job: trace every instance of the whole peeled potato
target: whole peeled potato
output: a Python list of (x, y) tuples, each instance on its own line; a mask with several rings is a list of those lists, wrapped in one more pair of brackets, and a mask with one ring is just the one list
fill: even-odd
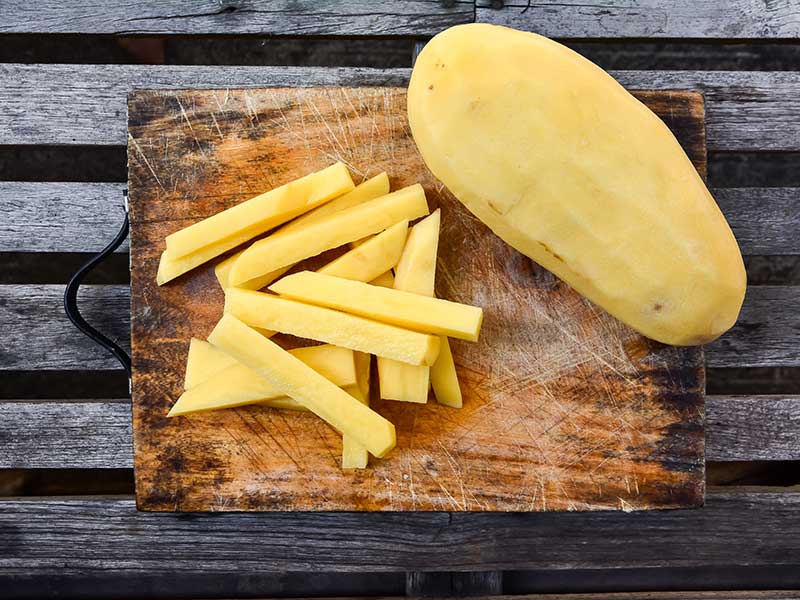
[(454, 27), (437, 35), (424, 47), (415, 64), (408, 91), (408, 115), (415, 142), (432, 173), (473, 213), (506, 242), (561, 278), (577, 291), (646, 336), (670, 345), (697, 345), (716, 339), (736, 322), (743, 300), (747, 279), (738, 245), (725, 219), (694, 167), (664, 123), (603, 70), (564, 46), (540, 36), (491, 25), (473, 24)]

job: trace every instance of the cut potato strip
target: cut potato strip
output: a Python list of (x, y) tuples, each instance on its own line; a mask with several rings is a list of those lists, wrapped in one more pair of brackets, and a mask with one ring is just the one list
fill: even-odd
[[(258, 403), (259, 406), (265, 406), (270, 408), (286, 410), (291, 410), (301, 412), (310, 412), (309, 409), (295, 400), (287, 396), (280, 396), (280, 397), (263, 401)], [(350, 387), (342, 388), (346, 391), (354, 388)]]
[[(323, 219), (330, 215), (380, 197), (389, 193), (389, 182), (387, 174), (384, 172), (362, 183), (349, 192), (330, 201), (300, 216), (279, 228), (274, 234), (295, 231), (305, 226)], [(257, 290), (269, 284), (276, 280), (294, 265), (288, 265), (272, 272), (240, 284), (236, 287)], [(215, 273), (220, 284), (223, 289), (229, 287), (228, 278), (234, 263), (245, 250), (242, 250), (217, 265)]]
[[(409, 233), (405, 247), (397, 265), (393, 288), (399, 290), (432, 297), (434, 293), (435, 276), (441, 215), (441, 211), (438, 209), (415, 225)], [(379, 358), (378, 368), (381, 397), (385, 399), (418, 403), (427, 403), (430, 384), (430, 368), (425, 366), (413, 366), (383, 358)]]
[(184, 383), (184, 390), (189, 390), (220, 372), (236, 364), (235, 359), (215, 348), (209, 342), (196, 338), (191, 338), (188, 352)]
[(376, 199), (389, 194), (390, 190), (388, 176), (385, 171), (358, 185), (351, 191), (299, 217), (288, 223), (277, 232), (286, 233), (296, 231), (306, 226), (320, 221), (332, 215)]
[(262, 233), (354, 188), (353, 182), (345, 165), (340, 162), (327, 168), (300, 178), (241, 203), (167, 236), (166, 247), (171, 258), (178, 258), (194, 252), (213, 243), (238, 235), (247, 230), (258, 230)]
[(177, 258), (172, 257), (168, 251), (164, 251), (160, 258), (156, 280), (158, 285), (162, 285), (236, 247), (248, 241), (261, 233), (258, 229), (244, 231), (238, 235), (208, 245), (190, 254)]
[[(230, 314), (225, 314), (210, 336), (209, 341), (226, 352), (270, 382), (277, 390), (301, 403), (344, 435), (350, 436), (377, 457), (383, 457), (395, 446), (396, 440), (394, 425), (295, 357)], [(242, 293), (257, 294), (243, 289)]]
[(382, 287), (393, 288), (394, 284), (394, 276), (391, 271), (387, 271), (369, 282), (372, 285), (380, 286)]
[(430, 297), (434, 296), (435, 277), (441, 219), (441, 210), (438, 209), (415, 225), (408, 234), (407, 242), (395, 270), (394, 289)]
[(318, 270), (321, 273), (342, 278), (366, 282), (374, 279), (394, 267), (399, 261), (404, 248), (408, 231), (408, 220), (403, 220), (377, 235), (358, 247), (351, 250)]
[[(304, 271), (287, 276), (272, 284), (269, 289), (284, 297), (342, 311), (416, 331), (449, 336), (470, 341), (477, 341), (483, 316), (482, 308), (367, 284), (308, 271)], [(275, 329), (269, 325), (255, 324), (259, 326)]]
[(334, 197), (354, 188), (346, 167), (340, 162), (324, 170), (307, 176), (249, 200), (172, 234), (166, 238), (167, 248), (162, 254), (157, 274), (157, 283), (161, 285), (240, 245), (278, 225), (317, 207)]
[[(355, 359), (355, 354), (352, 350), (328, 344), (323, 344), (292, 349), (288, 351), (319, 373), (343, 387), (359, 384), (359, 376)], [(186, 390), (190, 389), (232, 366), (238, 363), (229, 355), (216, 348), (209, 342), (192, 337), (187, 360), (187, 367)], [(235, 386), (235, 381), (230, 383)]]
[(380, 395), (383, 399), (423, 404), (427, 402), (430, 385), (430, 367), (410, 365), (389, 359), (378, 357), (378, 370)]
[[(371, 356), (364, 353), (354, 352), (358, 384), (355, 387), (345, 388), (351, 395), (367, 406), (369, 406), (369, 391), (370, 369)], [(350, 436), (344, 434), (342, 442), (342, 469), (362, 469), (367, 467), (368, 459), (368, 453), (366, 448)]]
[[(276, 407), (302, 409), (296, 406), (271, 384), (224, 352), (201, 340), (192, 339), (187, 364), (187, 373), (195, 373), (191, 379), (192, 387), (186, 389), (173, 406), (168, 415), (173, 416), (261, 403)], [(358, 382), (353, 351), (347, 349), (329, 345), (294, 349), (289, 352), (338, 386), (356, 386)], [(203, 370), (209, 375), (203, 377)], [(218, 365), (226, 365), (222, 370)]]
[[(304, 338), (312, 339), (363, 352), (387, 357), (411, 364), (432, 365), (438, 355), (439, 343), (438, 337), (322, 307), (293, 301), (269, 294), (236, 288), (229, 288), (226, 292), (225, 312), (231, 314), (252, 327), (261, 327)], [(357, 282), (352, 282), (369, 287), (375, 287)]]
[(236, 260), (229, 275), (229, 284), (235, 286), (285, 266), (293, 264), (329, 249), (338, 247), (361, 237), (379, 232), (404, 219), (411, 220), (429, 214), (423, 187), (417, 184), (379, 198), (328, 216), (319, 221), (290, 232), (282, 232), (254, 243)]
[(430, 382), (434, 392), (437, 402), (444, 405), (456, 408), (461, 408), (463, 404), (461, 391), (453, 358), (448, 338), (444, 336), (440, 337), (441, 347), (439, 356), (430, 369)]

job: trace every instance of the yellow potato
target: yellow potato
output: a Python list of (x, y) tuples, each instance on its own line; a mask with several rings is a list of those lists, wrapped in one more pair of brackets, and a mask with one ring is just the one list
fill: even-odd
[(456, 408), (461, 408), (463, 403), (461, 391), (453, 358), (448, 337), (441, 337), (440, 353), (438, 358), (430, 368), (430, 380), (437, 402), (444, 405)]
[(214, 243), (237, 235), (246, 230), (259, 230), (264, 233), (273, 227), (353, 189), (354, 185), (347, 169), (343, 163), (337, 163), (329, 167), (295, 180), (227, 209), (167, 236), (166, 241), (166, 248), (172, 258), (179, 258)]
[(238, 246), (278, 225), (312, 209), (353, 188), (353, 184), (345, 166), (340, 162), (324, 170), (307, 176), (237, 205), (172, 234), (166, 237), (167, 248), (161, 256), (157, 274), (157, 284), (161, 285)]
[(392, 271), (387, 271), (369, 282), (371, 285), (375, 285), (389, 288), (393, 288), (394, 284), (394, 276)]
[(601, 69), (563, 45), (538, 35), (484, 24), (471, 24), (449, 28), (427, 43), (415, 63), (408, 90), (408, 115), (413, 138), (431, 172), (477, 217), (507, 243), (557, 275), (577, 291), (647, 337), (669, 344), (694, 345), (710, 342), (734, 325), (744, 298), (746, 279), (741, 254), (728, 224), (690, 160), (664, 123)]
[[(167, 416), (174, 416), (260, 403), (274, 406), (300, 408), (282, 398), (283, 394), (268, 382), (224, 352), (201, 340), (192, 339), (188, 356), (186, 381), (189, 385), (173, 406)], [(356, 386), (357, 382), (354, 354), (351, 350), (329, 345), (294, 349), (289, 352), (338, 386)]]
[[(369, 391), (370, 369), (371, 356), (368, 354), (356, 352), (355, 357), (356, 369), (358, 385), (345, 390), (365, 405), (369, 406)], [(350, 436), (344, 435), (342, 443), (342, 469), (362, 469), (367, 467), (368, 459), (367, 449)]]
[(432, 365), (438, 355), (440, 342), (438, 337), (330, 309), (294, 301), (265, 293), (235, 288), (229, 288), (226, 292), (225, 311), (253, 327), (261, 327), (304, 338), (313, 339), (362, 352), (388, 357), (411, 364)]
[[(401, 257), (397, 265), (393, 288), (399, 290), (431, 297), (434, 295), (434, 287), (440, 225), (442, 212), (438, 209), (415, 225), (411, 230)], [(378, 358), (378, 369), (381, 398), (408, 402), (427, 403), (430, 384), (430, 366), (413, 366), (383, 358)]]
[(231, 315), (225, 314), (208, 340), (270, 382), (278, 390), (302, 404), (343, 434), (352, 437), (377, 457), (383, 457), (395, 446), (396, 438), (393, 424), (277, 345)]
[(351, 250), (318, 270), (319, 273), (359, 281), (370, 281), (393, 268), (399, 261), (404, 248), (408, 231), (408, 220), (403, 220), (375, 236), (365, 243)]
[(236, 260), (229, 274), (229, 284), (235, 286), (283, 267), (365, 236), (379, 232), (404, 219), (410, 220), (428, 214), (428, 209), (423, 188), (419, 185), (413, 185), (382, 197), (328, 216), (319, 221), (290, 232), (284, 232), (268, 237), (253, 244)]
[[(358, 185), (352, 190), (300, 216), (279, 228), (275, 233), (282, 233), (294, 231), (323, 219), (328, 216), (382, 196), (389, 193), (389, 182), (387, 173), (383, 172)], [(272, 272), (240, 284), (236, 287), (257, 290), (276, 280), (294, 265), (288, 265)], [(244, 249), (216, 265), (215, 274), (222, 288), (228, 287), (228, 277), (234, 263), (244, 251)]]
[[(381, 287), (307, 271), (286, 276), (268, 288), (283, 297), (337, 310), (417, 331), (453, 337), (470, 341), (477, 341), (483, 316), (481, 308), (449, 301)], [(270, 328), (270, 326), (256, 323), (256, 325)]]

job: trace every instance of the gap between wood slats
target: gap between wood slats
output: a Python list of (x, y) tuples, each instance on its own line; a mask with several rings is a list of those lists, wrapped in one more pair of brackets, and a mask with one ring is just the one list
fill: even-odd
[[(59, 34), (0, 34), (0, 63), (123, 64), (294, 66), (400, 68), (410, 66), (414, 40), (410, 38), (358, 37), (329, 39), (314, 37), (293, 38), (266, 36), (181, 36), (159, 37)], [(781, 70), (777, 65), (787, 70), (792, 68), (794, 54), (775, 44), (766, 44), (750, 49), (731, 48), (731, 65), (737, 69), (749, 64), (752, 70)], [(768, 60), (758, 60), (764, 53), (772, 57)], [(798, 48), (796, 63), (800, 64), (800, 48)], [(715, 51), (716, 59), (723, 53)]]
[(0, 6), (0, 33), (78, 33), (123, 35), (128, 34), (222, 34), (372, 36), (432, 35), (449, 26), (474, 21), (474, 3), (466, 0), (443, 2), (435, 1), (398, 2), (394, 0), (327, 0), (321, 3), (315, 0), (274, 0), (267, 5), (244, 3), (237, 0), (143, 0), (132, 4), (121, 0), (107, 0), (94, 6), (78, 2), (50, 3), (32, 5), (24, 0), (4, 0)]
[(343, 600), (347, 598), (403, 598), (405, 578), (403, 573), (368, 572), (350, 573), (300, 572), (270, 572), (262, 569), (226, 575), (210, 574), (204, 572), (155, 574), (144, 573), (130, 574), (106, 574), (100, 573), (62, 575), (55, 569), (45, 577), (22, 574), (9, 576), (0, 571), (0, 584), (4, 592), (3, 600), (37, 600), (70, 598), (84, 600), (146, 600), (218, 598), (323, 598)]
[(282, 571), (465, 571), (514, 569), (754, 566), (800, 565), (796, 532), (800, 526), (800, 494), (789, 491), (722, 491), (710, 490), (704, 509), (664, 511), (575, 513), (333, 513), (211, 514), (177, 515), (137, 513), (132, 499), (25, 499), (0, 501), (0, 568), (5, 576), (47, 574), (57, 569), (61, 575), (88, 575), (96, 572), (134, 574), (184, 573), (204, 571), (208, 573)]
[[(133, 495), (135, 486), (133, 468), (36, 468), (14, 469), (0, 468), (0, 497), (57, 496), (116, 495)], [(800, 461), (710, 461), (706, 463), (706, 485), (733, 490), (748, 486), (783, 488), (800, 485)]]
[(758, 0), (722, 0), (699, 2), (692, 0), (639, 0), (635, 2), (617, 3), (595, 0), (477, 0), (476, 21), (491, 23), (533, 31), (549, 37), (610, 38), (781, 38), (796, 39), (800, 37), (800, 14), (792, 3), (768, 3)]
[[(213, 36), (132, 37), (91, 34), (0, 34), (0, 62), (7, 63), (222, 65), (259, 66), (301, 66), (401, 68), (410, 66), (416, 44), (414, 38), (385, 38), (357, 37), (329, 39), (315, 37)], [(595, 39), (557, 39), (606, 70), (707, 70), (800, 71), (800, 45), (797, 41), (757, 39), (748, 41), (724, 39), (696, 40), (674, 39)]]
[[(761, 368), (706, 368), (706, 393), (710, 395), (791, 395), (800, 391), (800, 367), (763, 367)], [(120, 394), (107, 394), (106, 397), (115, 396)]]
[[(119, 398), (128, 401), (128, 382), (124, 371), (82, 370), (24, 370), (20, 371), (6, 371), (1, 374), (3, 384), (0, 388), (0, 400), (55, 400), (59, 401), (72, 400), (82, 401), (93, 398)], [(800, 388), (800, 367), (763, 367), (759, 368), (707, 368), (707, 395), (737, 395), (742, 396), (765, 395), (794, 395)]]
[[(0, 371), (47, 369), (64, 370), (116, 370), (119, 366), (113, 358), (83, 335), (67, 320), (62, 307), (63, 285), (0, 285), (0, 322), (5, 327), (0, 342)], [(800, 365), (800, 313), (795, 309), (800, 303), (800, 286), (755, 286), (748, 289), (741, 314), (735, 327), (706, 348), (706, 362), (709, 367), (772, 367)], [(79, 295), (79, 305), (86, 319), (125, 347), (129, 347), (130, 288), (126, 286), (82, 286)], [(176, 349), (185, 347), (176, 341)]]
[[(686, 572), (690, 569), (646, 570), (635, 579), (646, 583), (635, 591), (619, 592), (620, 587), (625, 588), (624, 574), (582, 570), (578, 572), (548, 572), (550, 581), (562, 580), (565, 585), (545, 593), (527, 592), (522, 595), (508, 595), (494, 598), (499, 600), (684, 600), (796, 600), (800, 593), (792, 590), (798, 580), (789, 569), (746, 569), (731, 576), (731, 570), (715, 569), (691, 580), (699, 582), (681, 588), (675, 584), (675, 572)], [(717, 583), (720, 571), (741, 588), (759, 587), (759, 590), (725, 590)], [(587, 575), (591, 581), (598, 582), (602, 592), (590, 591), (591, 587), (580, 580)], [(669, 581), (663, 588), (653, 586), (654, 581)], [(776, 589), (784, 581), (793, 583), (784, 590)], [(574, 592), (575, 588), (582, 588), (588, 591)], [(535, 580), (538, 574), (531, 574), (531, 580)], [(615, 586), (613, 582), (623, 582), (621, 586)], [(664, 591), (669, 590), (683, 590), (690, 589), (693, 591)], [(638, 591), (643, 588), (650, 591)]]
[[(0, 211), (4, 217), (0, 220), (0, 252), (95, 252), (102, 248), (118, 231), (123, 217), (123, 191), (126, 186), (120, 183), (33, 182), (0, 181)], [(769, 188), (726, 188), (712, 189), (712, 193), (729, 221), (744, 255), (800, 255), (800, 188)], [(126, 252), (128, 247), (126, 241), (117, 252)]]
[[(343, 600), (347, 598), (381, 598), (385, 600), (400, 600), (410, 596), (403, 596), (404, 577), (402, 573), (261, 573), (246, 575), (209, 575), (204, 573), (155, 575), (114, 575), (64, 576), (57, 575), (0, 577), (0, 583), (7, 592), (15, 591), (7, 600), (54, 598), (80, 598), (84, 600), (140, 600), (174, 598), (230, 597), (234, 589), (237, 596), (265, 598), (307, 597)], [(482, 595), (489, 600), (785, 600), (798, 597), (798, 592), (786, 591), (800, 588), (800, 578), (785, 567), (674, 569), (624, 569), (560, 570), (502, 573), (504, 578), (511, 576), (523, 592), (505, 590), (505, 596)], [(760, 591), (697, 591), (702, 590), (738, 590), (762, 590)]]
[(436, 572), (414, 571), (406, 574), (406, 596), (415, 597), (437, 597), (441, 598), (472, 597), (499, 597), (503, 592), (503, 573), (499, 571), (443, 572)]
[[(135, 88), (199, 88), (304, 86), (407, 85), (409, 69), (184, 66), (0, 64), (0, 102), (6, 109), (0, 116), (0, 144), (122, 145), (127, 142), (125, 100), (127, 92)], [(707, 120), (708, 146), (710, 151), (800, 151), (800, 131), (796, 116), (800, 108), (800, 82), (794, 73), (769, 72), (679, 71), (611, 71), (612, 75), (629, 89), (696, 89), (705, 93)]]
[[(94, 253), (58, 253), (0, 252), (0, 285), (55, 284), (65, 284), (80, 267), (93, 257)], [(772, 285), (777, 286), (800, 286), (800, 255), (792, 256), (744, 256), (748, 286)], [(91, 285), (103, 284), (118, 285), (126, 285), (130, 283), (129, 254), (116, 253), (108, 257), (87, 276), (85, 283)], [(96, 246), (98, 250), (103, 246)]]
[[(0, 402), (0, 468), (30, 469), (53, 468), (127, 468), (133, 467), (130, 402), (121, 400), (97, 400), (68, 402), (26, 401)], [(711, 461), (800, 461), (800, 396), (775, 397), (771, 396), (737, 397), (708, 396), (706, 400), (706, 460)]]
[[(0, 145), (0, 181), (17, 182), (125, 182), (127, 177), (126, 146), (84, 146)], [(711, 188), (800, 188), (800, 152), (710, 152), (708, 156), (708, 180)]]

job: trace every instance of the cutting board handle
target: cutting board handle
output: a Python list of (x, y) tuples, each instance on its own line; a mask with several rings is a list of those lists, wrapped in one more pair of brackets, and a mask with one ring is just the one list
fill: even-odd
[(112, 241), (101, 251), (84, 264), (71, 278), (66, 287), (64, 295), (64, 306), (67, 317), (78, 329), (94, 341), (105, 348), (115, 356), (127, 373), (130, 387), (131, 375), (131, 358), (121, 347), (86, 321), (79, 311), (77, 300), (78, 289), (87, 275), (117, 249), (128, 235), (129, 227), (127, 190), (124, 190), (123, 195), (124, 218), (121, 228)]

